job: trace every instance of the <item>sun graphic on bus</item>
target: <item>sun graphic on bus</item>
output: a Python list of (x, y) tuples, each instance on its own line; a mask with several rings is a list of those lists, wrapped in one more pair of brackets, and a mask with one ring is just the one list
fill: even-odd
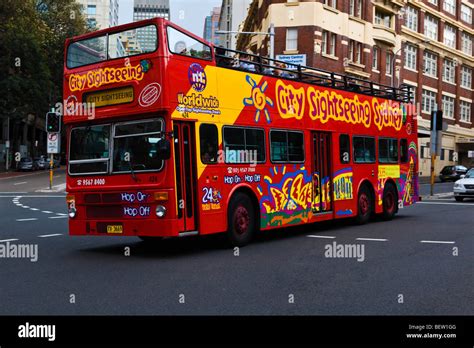
[(265, 80), (260, 87), (248, 74), (246, 77), (247, 83), (252, 87), (251, 96), (252, 97), (244, 98), (243, 102), (245, 106), (255, 106), (256, 110), (255, 117), (255, 122), (258, 123), (263, 112), (268, 123), (272, 122), (271, 121), (269, 112), (266, 106), (274, 107), (273, 101), (269, 97), (265, 96), (265, 92), (268, 86), (268, 84)]

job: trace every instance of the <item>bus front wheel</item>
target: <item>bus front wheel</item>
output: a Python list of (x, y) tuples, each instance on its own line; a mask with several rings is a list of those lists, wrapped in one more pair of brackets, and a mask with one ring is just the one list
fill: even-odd
[(243, 246), (249, 243), (253, 238), (255, 231), (255, 213), (252, 202), (248, 195), (241, 193), (237, 193), (232, 198), (229, 205), (228, 216), (228, 224), (227, 235), (229, 243), (233, 246)]
[(373, 208), (373, 202), (371, 193), (365, 184), (361, 188), (358, 195), (358, 211), (357, 215), (356, 220), (358, 224), (363, 224), (367, 223), (370, 219)]

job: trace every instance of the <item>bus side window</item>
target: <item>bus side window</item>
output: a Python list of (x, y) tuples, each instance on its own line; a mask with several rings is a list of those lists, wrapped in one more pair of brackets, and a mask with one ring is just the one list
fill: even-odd
[(354, 162), (359, 163), (375, 163), (375, 139), (372, 137), (367, 137), (353, 136), (353, 142)]
[(339, 138), (340, 156), (340, 161), (342, 164), (346, 164), (350, 162), (350, 144), (349, 135), (345, 134), (341, 134)]
[(400, 161), (401, 163), (405, 163), (408, 162), (408, 154), (407, 139), (401, 139), (400, 142)]
[(200, 142), (201, 162), (205, 164), (210, 164), (217, 163), (218, 151), (218, 135), (217, 126), (210, 124), (201, 124), (199, 130)]

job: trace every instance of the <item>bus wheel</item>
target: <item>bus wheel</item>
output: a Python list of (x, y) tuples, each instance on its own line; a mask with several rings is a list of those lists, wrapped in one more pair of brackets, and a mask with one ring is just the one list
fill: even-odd
[(455, 199), (457, 202), (462, 202), (464, 199), (464, 197), (462, 197), (456, 196)]
[(384, 220), (391, 220), (394, 216), (397, 211), (397, 192), (394, 186), (394, 185), (389, 183), (384, 189), (383, 198), (383, 215), (382, 215)]
[(361, 187), (358, 196), (358, 211), (357, 215), (356, 220), (358, 224), (364, 224), (368, 222), (370, 218), (373, 208), (372, 197), (370, 192), (366, 185)]
[(229, 243), (233, 246), (243, 246), (249, 243), (253, 237), (255, 230), (255, 212), (251, 201), (247, 194), (237, 193), (232, 198), (229, 205), (228, 216), (228, 226), (227, 235)]

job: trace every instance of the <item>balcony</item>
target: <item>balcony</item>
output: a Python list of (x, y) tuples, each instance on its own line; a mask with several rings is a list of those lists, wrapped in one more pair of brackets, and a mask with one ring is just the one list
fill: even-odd
[(390, 46), (395, 46), (396, 44), (396, 32), (392, 29), (383, 25), (379, 24), (373, 24), (373, 39), (377, 41), (380, 41)]

